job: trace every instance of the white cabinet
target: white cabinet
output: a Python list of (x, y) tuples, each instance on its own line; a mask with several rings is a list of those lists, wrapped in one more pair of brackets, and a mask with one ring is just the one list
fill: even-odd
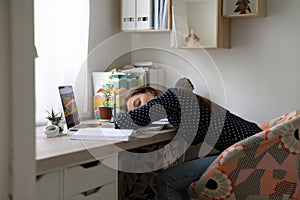
[(136, 0), (123, 0), (122, 3), (122, 9), (121, 20), (122, 26), (122, 30), (135, 30), (136, 28), (136, 9), (135, 5)]
[(48, 172), (44, 174), (38, 175), (36, 179), (36, 191), (37, 200), (99, 200), (103, 199), (116, 200), (118, 196), (117, 193), (117, 173), (116, 166), (117, 160), (115, 156), (110, 157), (85, 163), (80, 164), (66, 167), (52, 172)]
[(124, 31), (165, 31), (170, 29), (170, 0), (121, 0), (121, 30)]
[(85, 194), (101, 191), (101, 187), (110, 183), (114, 183), (117, 181), (116, 174), (116, 170), (113, 169), (107, 166), (102, 162), (107, 162), (112, 163), (116, 159), (112, 157), (105, 160), (95, 161), (71, 167), (65, 169), (65, 192), (67, 197), (76, 194)]
[(55, 170), (57, 171), (50, 172), (36, 176), (36, 199), (39, 200), (61, 200), (62, 198), (62, 170)]
[(113, 183), (106, 184), (81, 193), (68, 197), (67, 200), (116, 200), (117, 198), (117, 183), (113, 182)]

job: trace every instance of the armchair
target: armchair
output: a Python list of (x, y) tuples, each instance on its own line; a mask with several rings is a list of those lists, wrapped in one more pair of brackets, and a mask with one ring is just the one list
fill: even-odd
[(296, 112), (291, 112), (280, 117), (269, 121), (261, 125), (263, 131), (235, 144), (223, 151), (211, 165), (199, 180), (191, 184), (190, 189), (191, 195), (202, 200), (295, 200), (300, 200), (300, 145), (299, 141), (300, 119), (300, 113)]

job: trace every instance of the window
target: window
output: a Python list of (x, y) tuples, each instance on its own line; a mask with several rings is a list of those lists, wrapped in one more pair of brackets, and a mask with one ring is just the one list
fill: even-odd
[(55, 111), (62, 111), (62, 108), (58, 91), (58, 85), (74, 85), (81, 68), (87, 58), (88, 52), (89, 18), (89, 1), (85, 0), (34, 0), (34, 6), (35, 14), (34, 18), (35, 24), (35, 44), (38, 55), (35, 62), (35, 76), (36, 108), (36, 124), (42, 124), (46, 123), (46, 110), (55, 109)]

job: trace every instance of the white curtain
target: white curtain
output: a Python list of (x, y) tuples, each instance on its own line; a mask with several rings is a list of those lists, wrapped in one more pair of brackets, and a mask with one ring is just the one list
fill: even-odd
[(58, 91), (58, 86), (63, 85), (75, 85), (78, 74), (84, 66), (88, 53), (89, 17), (89, 0), (34, 0), (35, 18), (35, 44), (38, 56), (35, 62), (35, 73), (36, 107), (36, 124), (42, 124), (46, 123), (46, 118), (47, 114), (45, 110), (49, 110), (53, 109), (58, 112), (62, 112), (62, 108)]

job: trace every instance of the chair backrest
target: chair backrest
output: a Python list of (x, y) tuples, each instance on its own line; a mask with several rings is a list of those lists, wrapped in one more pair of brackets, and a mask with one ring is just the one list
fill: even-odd
[(191, 184), (190, 190), (201, 200), (215, 200), (219, 199), (240, 200), (272, 199), (293, 200), (300, 200), (300, 159), (299, 155), (300, 149), (299, 139), (300, 121), (300, 113), (295, 112), (291, 112), (280, 117), (269, 121), (261, 125), (262, 131), (246, 139), (231, 146), (221, 153), (198, 181)]

